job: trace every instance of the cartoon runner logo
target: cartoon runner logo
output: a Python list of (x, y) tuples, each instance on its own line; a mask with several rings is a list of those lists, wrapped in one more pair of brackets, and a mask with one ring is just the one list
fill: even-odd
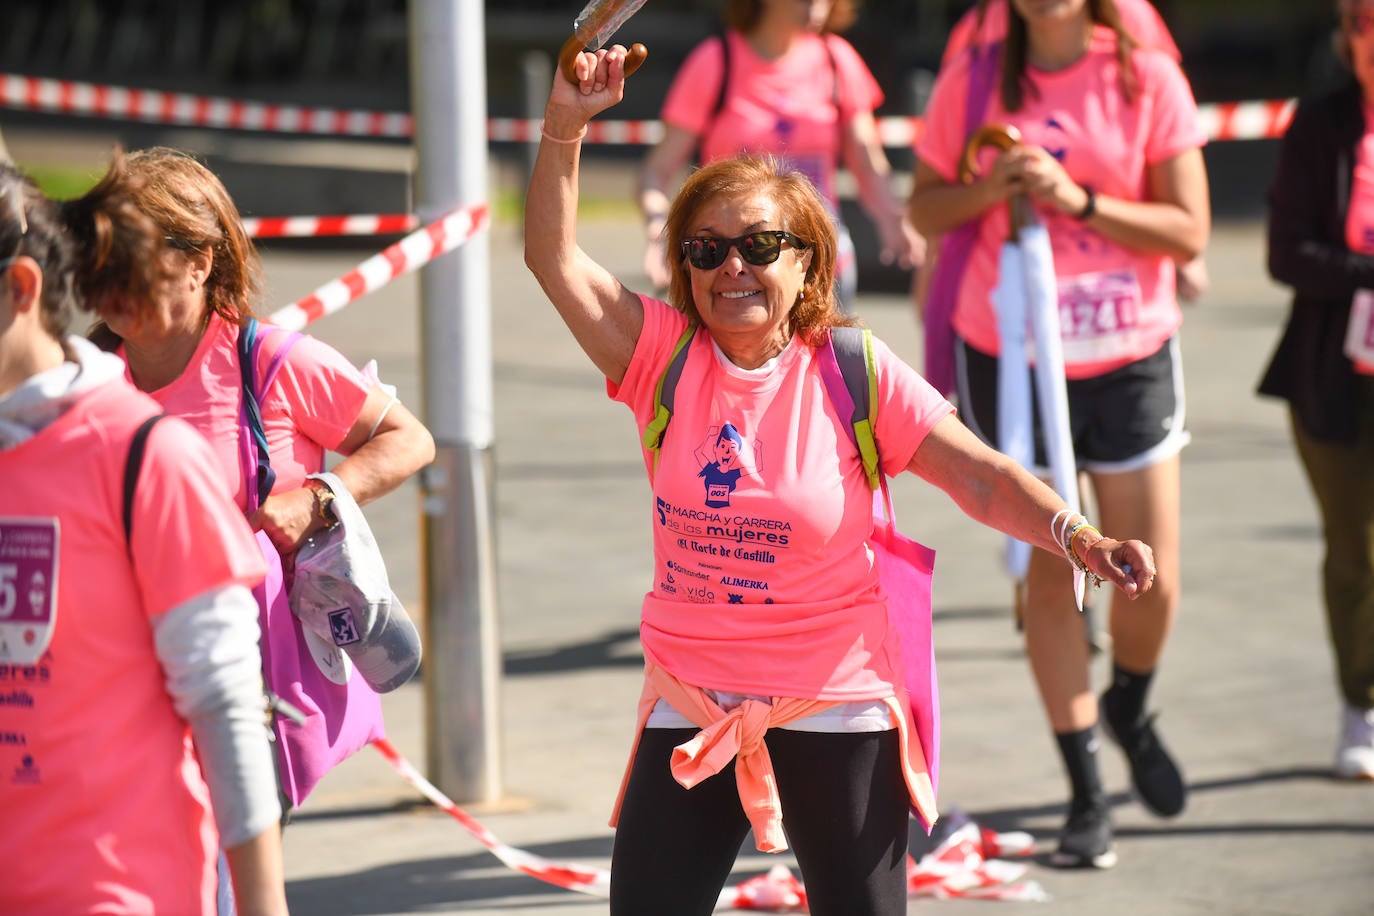
[[(703, 479), (705, 490), (705, 505), (714, 508), (722, 508), (730, 506), (730, 497), (743, 475), (755, 473), (756, 469), (747, 458), (745, 441), (733, 424), (727, 423), (717, 429), (712, 427), (707, 437), (697, 448), (696, 456), (702, 463), (698, 476)], [(754, 457), (757, 458), (758, 449), (754, 448)]]

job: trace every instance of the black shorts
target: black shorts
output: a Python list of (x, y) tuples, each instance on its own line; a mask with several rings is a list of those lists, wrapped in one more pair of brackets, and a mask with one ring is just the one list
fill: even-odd
[[(1152, 355), (1097, 377), (1067, 380), (1071, 438), (1078, 469), (1104, 473), (1121, 473), (1145, 468), (1176, 455), (1191, 438), (1184, 425), (1184, 391), (1178, 339), (1175, 335)], [(998, 358), (975, 350), (960, 339), (956, 347), (956, 380), (961, 420), (986, 443), (996, 448), (998, 421)], [(1031, 471), (1045, 478), (1049, 472), (1037, 398), (1032, 398), (1035, 464)]]

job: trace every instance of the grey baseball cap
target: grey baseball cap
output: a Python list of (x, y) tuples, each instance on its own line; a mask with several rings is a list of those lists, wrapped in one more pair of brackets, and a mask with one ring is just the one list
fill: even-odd
[[(331, 473), (310, 475), (324, 482), (335, 495), (334, 505), (340, 523), (313, 535), (298, 549), (288, 602), (307, 635), (312, 655), (318, 660), (340, 650), (376, 693), (386, 693), (409, 681), (419, 668), (422, 652), (419, 633), (399, 599), (390, 588), (382, 556), (362, 512), (340, 480)], [(331, 666), (321, 662), (321, 669), (332, 678)], [(345, 681), (346, 666), (338, 666)]]

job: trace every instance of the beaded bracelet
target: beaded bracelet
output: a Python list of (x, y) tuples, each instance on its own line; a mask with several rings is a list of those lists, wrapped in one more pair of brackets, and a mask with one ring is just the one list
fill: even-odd
[[(1052, 537), (1058, 544), (1065, 557), (1074, 567), (1092, 580), (1095, 588), (1103, 581), (1086, 564), (1073, 548), (1073, 538), (1084, 529), (1095, 531), (1101, 536), (1101, 531), (1089, 523), (1082, 515), (1063, 508), (1053, 516), (1050, 526)], [(1069, 524), (1076, 516), (1078, 520), (1076, 524)]]
[(571, 138), (560, 138), (548, 133), (544, 125), (544, 121), (540, 121), (540, 133), (546, 139), (552, 142), (560, 144), (569, 145), (577, 143), (583, 139), (587, 132), (587, 127), (586, 123), (577, 134)]

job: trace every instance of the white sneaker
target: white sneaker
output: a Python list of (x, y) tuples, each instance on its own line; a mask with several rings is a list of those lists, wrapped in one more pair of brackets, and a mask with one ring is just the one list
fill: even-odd
[(1360, 709), (1345, 703), (1343, 713), (1342, 733), (1335, 763), (1335, 772), (1338, 778), (1374, 781), (1374, 709)]

